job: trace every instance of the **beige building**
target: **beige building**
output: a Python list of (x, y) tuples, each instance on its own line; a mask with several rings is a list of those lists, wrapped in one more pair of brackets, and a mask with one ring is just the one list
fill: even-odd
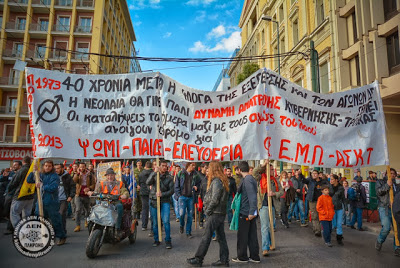
[[(399, 48), (400, 0), (271, 0), (245, 0), (240, 19), (239, 26), (242, 30), (242, 47), (237, 56), (269, 55), (278, 53), (278, 30), (279, 32), (279, 53), (299, 51), (309, 53), (310, 41), (313, 40), (319, 57), (320, 93), (331, 93), (358, 87), (378, 80), (380, 84), (387, 125), (389, 155), (391, 166), (400, 169), (400, 87), (395, 85), (400, 83), (400, 52)], [(280, 57), (281, 74), (307, 89), (311, 90), (311, 64), (309, 59), (303, 59), (300, 55)], [(228, 73), (231, 78), (232, 88), (237, 84), (237, 76), (241, 72), (244, 62), (233, 62)], [(274, 59), (254, 60), (261, 67), (265, 67), (278, 71), (278, 61)], [(265, 15), (269, 16), (277, 23), (260, 19)], [(286, 168), (292, 168), (289, 164)]]

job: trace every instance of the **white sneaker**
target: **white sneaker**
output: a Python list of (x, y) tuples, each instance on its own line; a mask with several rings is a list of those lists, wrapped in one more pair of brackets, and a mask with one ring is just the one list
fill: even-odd
[(249, 262), (245, 260), (241, 260), (237, 258), (233, 258), (232, 261), (238, 263), (247, 263)]
[(259, 263), (262, 261), (258, 260), (254, 260), (250, 258), (249, 257), (249, 262), (255, 263)]

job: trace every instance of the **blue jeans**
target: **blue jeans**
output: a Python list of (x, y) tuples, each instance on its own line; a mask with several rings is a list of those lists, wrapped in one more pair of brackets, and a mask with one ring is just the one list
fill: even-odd
[[(267, 206), (262, 206), (262, 207), (259, 212), (261, 226), (262, 246), (262, 250), (270, 250), (271, 242), (271, 238), (270, 232), (271, 234), (269, 215)], [(272, 212), (274, 224), (275, 226), (275, 209), (276, 208), (272, 207)]]
[(174, 209), (177, 220), (178, 219), (180, 218), (179, 209), (179, 204), (178, 200), (175, 199), (175, 195), (174, 193), (172, 197)]
[(353, 216), (352, 220), (350, 224), (351, 226), (355, 226), (354, 225), (357, 220), (357, 229), (361, 229), (362, 227), (362, 214), (363, 210), (364, 209), (360, 208), (353, 207)]
[[(294, 207), (292, 211), (291, 211), (289, 215), (289, 219), (291, 219), (291, 214), (292, 212), (296, 212), (296, 208), (299, 212), (300, 216), (301, 224), (305, 224), (305, 214), (303, 201), (297, 197), (296, 196), (294, 203), (293, 201)], [(298, 218), (298, 215), (295, 217)]]
[[(170, 203), (168, 202), (162, 202), (161, 205), (160, 210), (161, 218), (165, 231), (165, 239), (166, 243), (171, 241), (170, 232)], [(155, 241), (159, 241), (158, 232), (157, 210), (158, 209), (150, 205), (150, 210), (152, 218), (152, 226), (153, 230), (154, 238)]]
[(193, 197), (188, 197), (180, 196), (178, 202), (179, 200), (179, 207), (180, 223), (180, 227), (184, 227), (185, 225), (185, 215), (187, 211), (187, 213), (186, 235), (187, 234), (191, 234), (193, 215)]
[(294, 201), (290, 203), (289, 211), (288, 215), (288, 219), (291, 220), (294, 216), (294, 218), (298, 219), (299, 215), (298, 207), (296, 202)]
[(343, 224), (345, 224), (345, 225), (349, 226), (351, 221), (351, 217), (352, 209), (350, 204), (343, 204), (344, 211), (343, 216)]
[(309, 201), (307, 200), (306, 199), (304, 203), (305, 207), (305, 217), (308, 221), (309, 217)]
[(334, 219), (333, 217), (332, 224), (333, 228), (336, 228), (337, 230), (337, 235), (341, 235), (343, 234), (342, 225), (343, 213), (343, 209), (339, 209), (341, 210), (335, 210)]
[(332, 221), (320, 221), (321, 225), (322, 225), (323, 235), (323, 236), (325, 243), (330, 243), (331, 241), (331, 235), (332, 225)]
[(115, 206), (118, 214), (117, 219), (116, 225), (116, 229), (120, 229), (121, 227), (122, 220), (123, 214), (123, 206), (121, 202), (117, 202)]
[[(378, 209), (381, 222), (382, 228), (378, 237), (377, 240), (380, 243), (384, 243), (386, 239), (390, 232), (392, 224), (392, 216), (391, 209), (386, 207), (379, 207)], [(394, 242), (394, 249), (400, 248), (395, 245), (395, 239)]]
[[(51, 223), (53, 226), (55, 233), (56, 237), (61, 239), (66, 237), (66, 235), (63, 227), (61, 214), (59, 212), (60, 203), (51, 203), (47, 204), (43, 204), (43, 209), (44, 217), (50, 219)], [(36, 205), (35, 213), (38, 217), (39, 213), (39, 207), (37, 203)]]
[(231, 207), (231, 206), (233, 199), (232, 195), (229, 195), (227, 205), (227, 210), (228, 224), (230, 225), (231, 222), (233, 217), (233, 213)]

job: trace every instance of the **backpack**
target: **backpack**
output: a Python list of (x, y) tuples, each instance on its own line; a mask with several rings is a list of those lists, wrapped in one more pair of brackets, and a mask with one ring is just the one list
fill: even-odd
[(360, 201), (361, 197), (360, 188), (358, 184), (356, 183), (357, 184), (353, 184), (348, 190), (347, 195), (349, 200), (354, 201)]

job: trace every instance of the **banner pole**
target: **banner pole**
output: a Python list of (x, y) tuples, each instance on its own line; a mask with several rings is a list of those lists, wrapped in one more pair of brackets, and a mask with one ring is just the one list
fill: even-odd
[(197, 204), (195, 204), (195, 230), (197, 230)]
[[(43, 207), (42, 197), (41, 194), (41, 186), (40, 188), (36, 187), (37, 189), (37, 199), (39, 210), (39, 216), (42, 217), (44, 216)], [(39, 171), (37, 168), (34, 174), (35, 176), (35, 181), (36, 185), (40, 182), (40, 178)], [(37, 164), (37, 159), (34, 159), (34, 166), (38, 165)]]
[[(396, 221), (394, 217), (393, 210), (392, 212), (392, 217), (393, 227), (395, 239), (395, 244), (396, 246), (400, 246), (400, 244), (398, 236), (398, 232), (397, 225)], [(389, 192), (390, 201), (391, 209), (392, 211), (392, 207), (394, 199), (393, 186), (391, 186)], [(388, 164), (387, 169), (387, 178), (393, 182), (391, 183), (395, 183), (391, 177), (390, 174), (390, 167)]]
[(270, 225), (271, 243), (271, 247), (270, 247), (272, 250), (275, 249), (275, 244), (274, 229), (273, 220), (272, 201), (272, 197), (268, 194), (270, 190), (271, 192), (272, 190), (271, 186), (270, 173), (270, 168), (269, 159), (265, 160), (267, 161), (266, 165), (267, 165), (266, 173), (267, 177), (267, 186), (268, 190), (266, 194), (268, 195), (268, 207), (269, 219)]
[[(161, 207), (160, 198), (157, 194), (157, 216), (158, 230), (158, 234), (159, 242), (162, 242), (162, 236), (161, 219), (160, 205)], [(160, 192), (160, 174), (158, 170), (157, 174), (157, 178), (156, 187), (157, 193)], [(159, 166), (159, 159), (157, 156), (156, 160), (156, 164), (158, 168)]]

